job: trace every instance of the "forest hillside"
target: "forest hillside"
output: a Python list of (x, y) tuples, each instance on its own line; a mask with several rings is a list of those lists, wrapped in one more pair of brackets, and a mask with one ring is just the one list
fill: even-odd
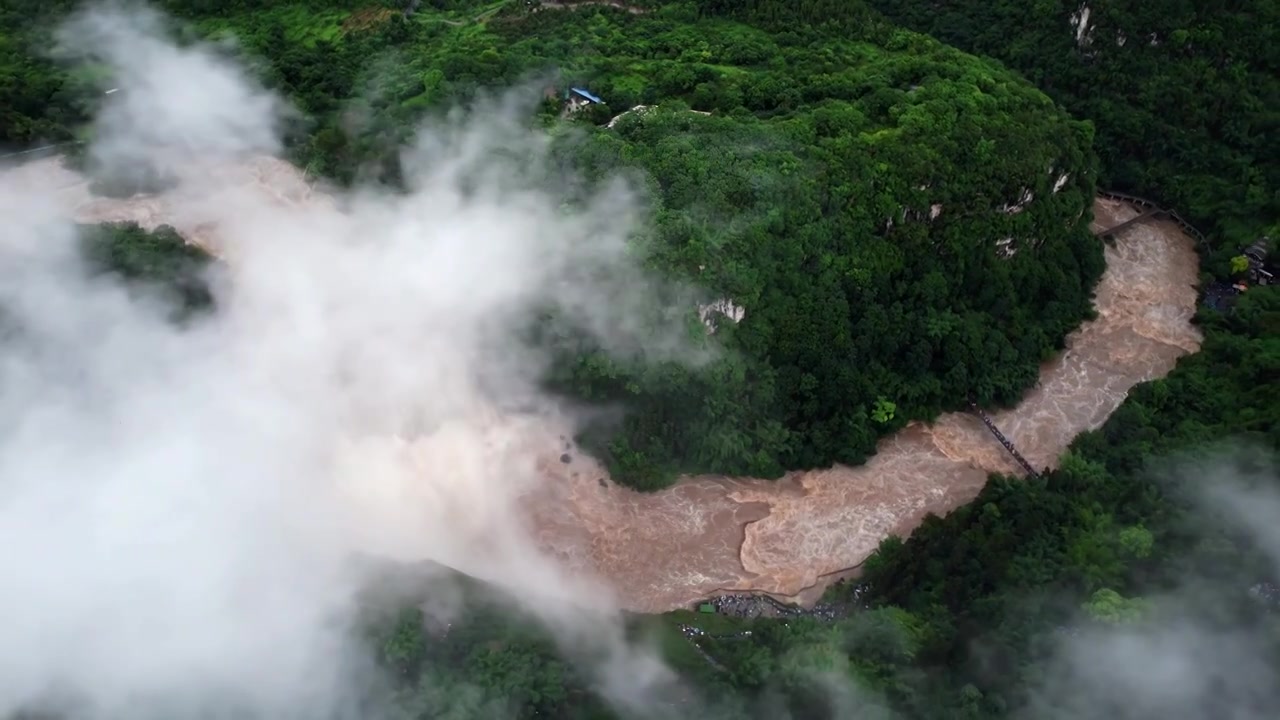
[[(701, 286), (715, 313), (686, 309), (690, 339), (721, 351), (714, 363), (695, 368), (608, 355), (550, 315), (537, 329), (557, 361), (543, 380), (564, 397), (625, 409), (622, 422), (594, 427), (586, 439), (633, 488), (658, 489), (682, 471), (764, 474), (865, 459), (881, 436), (974, 400), (1011, 405), (1036, 381), (1036, 368), (1090, 312), (1090, 293), (1103, 268), (1102, 243), (1087, 230), (1098, 187), (1148, 194), (1191, 218), (1207, 234), (1202, 292), (1220, 291), (1226, 302), (1204, 302), (1196, 317), (1204, 342), (1164, 378), (1136, 386), (1100, 428), (1079, 436), (1054, 470), (1030, 479), (992, 475), (977, 500), (902, 537), (887, 537), (854, 580), (835, 586), (810, 610), (757, 598), (725, 597), (697, 608), (601, 626), (587, 610), (540, 607), (536, 600), (455, 577), (433, 606), (412, 592), (370, 603), (342, 644), (301, 643), (305, 636), (213, 637), (202, 624), (225, 567), (170, 556), (193, 576), (162, 578), (164, 607), (195, 608), (178, 627), (152, 623), (127, 560), (170, 551), (160, 535), (123, 548), (22, 544), (33, 526), (76, 538), (63, 513), (71, 496), (39, 495), (32, 526), (0, 525), (17, 566), (51, 588), (67, 583), (72, 560), (95, 556), (93, 613), (71, 617), (62, 606), (16, 608), (13, 618), (62, 617), (35, 632), (63, 639), (96, 638), (113, 612), (136, 611), (113, 654), (54, 657), (61, 645), (39, 643), (0, 655), (0, 670), (40, 690), (27, 698), (0, 686), (0, 711), (21, 718), (545, 718), (1148, 720), (1266, 720), (1280, 707), (1280, 471), (1280, 293), (1275, 286), (1227, 292), (1246, 272), (1228, 259), (1277, 222), (1275, 2), (1106, 1), (1029, 3), (803, 0), (595, 3), (330, 0), (165, 0), (186, 41), (236, 37), (221, 50), (242, 59), (303, 112), (288, 129), (286, 152), (299, 166), (340, 183), (398, 189), (405, 179), (397, 150), (421, 118), (520, 82), (535, 93), (527, 122), (552, 136), (552, 154), (591, 184), (619, 174), (636, 179), (653, 217), (634, 244), (651, 270)], [(0, 143), (13, 152), (89, 138), (85, 125), (113, 83), (96, 67), (69, 67), (52, 56), (56, 23), (74, 2), (9, 0), (0, 9)], [(166, 307), (179, 327), (211, 309), (210, 259), (169, 228), (118, 224), (79, 229), (86, 274), (112, 277)], [(51, 658), (109, 688), (139, 672), (177, 695), (131, 696), (108, 708), (80, 702), (74, 685), (32, 674)], [(233, 591), (234, 610), (259, 609), (285, 630), (336, 624), (328, 610), (279, 605), (267, 574)], [(149, 529), (174, 516), (189, 519), (170, 540), (199, 532), (217, 494), (194, 494), (186, 506), (147, 505), (143, 514), (103, 501), (111, 526)], [(271, 661), (357, 656), (328, 675), (281, 676), (272, 663), (230, 669), (215, 662), (233, 641)], [(126, 195), (158, 179), (136, 167), (122, 179), (100, 174), (91, 152), (74, 158), (109, 194)], [(577, 86), (598, 97), (577, 114), (564, 113), (565, 90)], [(634, 647), (654, 662), (608, 675)], [(190, 651), (201, 663), (172, 666), (158, 649)], [(326, 704), (347, 677), (358, 677), (360, 691)], [(661, 669), (673, 671), (662, 693), (641, 693)], [(74, 465), (65, 482), (94, 479), (94, 464)], [(23, 328), (5, 326), (0, 349), (18, 346)], [(4, 596), (25, 597), (22, 583), (0, 577)], [(225, 536), (248, 557), (277, 557)], [(78, 460), (86, 449), (60, 446), (58, 456)], [(10, 381), (0, 398), (26, 389)]]
[[(1016, 718), (1063, 720), (1110, 715), (1137, 720), (1154, 716), (1262, 718), (1277, 699), (1273, 678), (1280, 639), (1280, 578), (1266, 513), (1280, 501), (1275, 451), (1280, 447), (1280, 398), (1272, 381), (1280, 354), (1280, 294), (1274, 287), (1249, 291), (1227, 312), (1202, 310), (1203, 347), (1164, 379), (1139, 386), (1100, 430), (1080, 436), (1055, 472), (1034, 480), (994, 476), (977, 500), (943, 518), (931, 518), (908, 539), (888, 538), (857, 581), (832, 588), (813, 614), (738, 617), (730, 600), (715, 614), (681, 611), (658, 617), (632, 617), (626, 630), (634, 643), (655, 643), (686, 685), (647, 701), (664, 717), (733, 719), (873, 717), (891, 719)], [(375, 702), (390, 702), (400, 717), (518, 717), (631, 718), (594, 691), (588, 662), (565, 655), (553, 632), (508, 608), (501, 593), (463, 578), (468, 610), (445, 627), (417, 608), (413, 596), (368, 604), (365, 636), (392, 688)], [(142, 292), (161, 292), (178, 309), (199, 310), (207, 301), (199, 286), (190, 286), (191, 252), (168, 228), (149, 234), (127, 224), (85, 230), (88, 269), (120, 274)], [(1147, 668), (1158, 658), (1174, 663), (1175, 685), (1134, 692), (1134, 685), (1154, 681)], [(1196, 661), (1206, 651), (1222, 661), (1209, 666)]]
[(1204, 4), (1187, 0), (1098, 0), (1025, 3), (966, 0), (942, 3), (919, 0), (874, 0), (873, 5), (895, 22), (970, 52), (998, 59), (1032, 81), (1075, 116), (1092, 120), (1096, 129), (1096, 148), (1103, 161), (1102, 183), (1110, 188), (1150, 196), (1175, 207), (1223, 241), (1240, 247), (1266, 232), (1276, 237), (1276, 217), (1280, 215), (1280, 144), (1274, 140), (1280, 129), (1280, 7), (1269, 0)]
[[(562, 136), (560, 155), (589, 181), (640, 170), (652, 205), (652, 228), (643, 245), (653, 268), (704, 288), (703, 314), (721, 358), (704, 368), (610, 358), (573, 335), (551, 333), (561, 358), (547, 383), (571, 398), (626, 411), (621, 423), (600, 424), (582, 438), (620, 479), (642, 489), (663, 487), (680, 472), (778, 476), (785, 470), (864, 461), (882, 435), (974, 400), (985, 405), (1011, 405), (1034, 383), (1038, 367), (1090, 311), (1090, 291), (1103, 269), (1100, 245), (1087, 231), (1097, 169), (1090, 124), (1074, 119), (1018, 75), (914, 33), (890, 27), (863, 7), (865, 21), (773, 31), (690, 4), (653, 3), (637, 13), (594, 3), (566, 11), (529, 4), (457, 3), (369, 15), (347, 0), (324, 4), (172, 3), (189, 36), (235, 36), (240, 53), (257, 64), (267, 86), (280, 90), (311, 120), (294, 126), (289, 153), (306, 170), (352, 182), (358, 175), (396, 184), (399, 146), (409, 138), (415, 120), (488, 89), (538, 78), (557, 95), (542, 108), (551, 120), (570, 87), (585, 86), (600, 100), (575, 118), (589, 136)], [(102, 79), (30, 53), (47, 36), (58, 5), (18, 3), (2, 21), (8, 68), (24, 81), (7, 90), (9, 118), (0, 140), (22, 144), (75, 137), (79, 120), (101, 101)]]

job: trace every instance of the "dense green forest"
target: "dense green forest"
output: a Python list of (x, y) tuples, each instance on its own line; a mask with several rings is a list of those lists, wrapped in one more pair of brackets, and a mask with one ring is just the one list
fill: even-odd
[(163, 225), (150, 233), (132, 222), (81, 227), (80, 232), (83, 253), (89, 273), (97, 275), (107, 274), (127, 283), (135, 291), (148, 293), (173, 310), (175, 320), (181, 322), (213, 308), (213, 295), (209, 284), (214, 268), (209, 255), (188, 243), (171, 227)]
[[(594, 4), (569, 12), (516, 3), (460, 3), (421, 7), (412, 14), (341, 2), (311, 4), (172, 3), (190, 33), (204, 38), (232, 32), (269, 85), (286, 94), (312, 121), (294, 125), (289, 151), (300, 166), (347, 181), (369, 174), (394, 184), (402, 171), (395, 152), (425, 113), (531, 77), (560, 90), (581, 83), (606, 101), (574, 119), (592, 129), (585, 139), (563, 134), (562, 158), (588, 181), (642, 169), (654, 208), (648, 262), (665, 275), (692, 280), (714, 300), (725, 297), (746, 312), (740, 324), (713, 312), (718, 362), (695, 371), (679, 365), (612, 359), (581, 339), (556, 334), (559, 363), (547, 382), (571, 397), (628, 409), (623, 424), (597, 427), (583, 438), (623, 481), (642, 488), (662, 487), (682, 471), (778, 476), (783, 470), (864, 461), (881, 435), (965, 403), (1012, 404), (1035, 380), (1038, 366), (1090, 311), (1089, 292), (1102, 270), (1101, 248), (1087, 230), (1096, 171), (1090, 125), (1072, 119), (1018, 76), (918, 35), (892, 28), (863, 8), (867, 22), (769, 32), (736, 18), (718, 18), (691, 4), (652, 3), (640, 13)], [(25, 56), (20, 70), (42, 79), (20, 92), (59, 88), (11, 106), (36, 109), (7, 133), (14, 142), (75, 135), (74, 117), (93, 102), (75, 71)], [(10, 19), (9, 48), (38, 39), (45, 25), (15, 26)], [(641, 103), (657, 109), (626, 115), (612, 129), (597, 126)], [(354, 111), (368, 121), (351, 133), (341, 128)], [(552, 123), (560, 103), (542, 106)]]
[[(1274, 677), (1280, 662), (1280, 606), (1249, 591), (1274, 579), (1276, 557), (1267, 554), (1266, 540), (1198, 499), (1206, 480), (1263, 498), (1276, 491), (1275, 453), (1280, 439), (1280, 291), (1263, 287), (1243, 295), (1228, 314), (1204, 309), (1198, 319), (1206, 335), (1202, 351), (1183, 359), (1167, 378), (1139, 386), (1101, 429), (1078, 437), (1059, 470), (1035, 481), (994, 477), (977, 500), (942, 519), (931, 518), (906, 541), (886, 540), (857, 585), (836, 586), (826, 599), (852, 612), (831, 623), (810, 617), (748, 620), (683, 612), (629, 622), (634, 641), (655, 641), (684, 684), (677, 693), (651, 699), (662, 717), (753, 718), (1004, 718), (1149, 717), (1128, 686), (1074, 688), (1068, 696), (1052, 691), (1065, 638), (1150, 632), (1191, 619), (1208, 634), (1251, 637), (1253, 653), (1200, 669), (1218, 691), (1195, 695), (1208, 704), (1185, 717), (1237, 717), (1242, 703), (1276, 703), (1274, 684), (1233, 678), (1236, 661), (1256, 662), (1262, 678)], [(548, 631), (490, 600), (493, 593), (463, 579), (471, 610), (444, 629), (413, 607), (371, 605), (367, 637), (391, 683), (384, 699), (397, 717), (620, 717), (593, 689), (584, 667), (567, 658)], [(135, 285), (201, 295), (208, 292), (190, 273), (203, 260), (166, 228), (152, 234), (127, 224), (85, 230), (85, 248), (92, 272), (111, 272)], [(705, 629), (697, 649), (678, 629), (682, 623)], [(1200, 646), (1177, 648), (1193, 657)]]
[[(562, 146), (589, 178), (630, 166), (648, 171), (656, 198), (654, 263), (749, 307), (743, 323), (719, 322), (715, 340), (738, 351), (700, 376), (674, 367), (621, 367), (578, 345), (550, 380), (566, 391), (601, 400), (631, 393), (631, 424), (597, 441), (637, 484), (658, 485), (676, 468), (729, 468), (755, 472), (864, 456), (876, 435), (958, 403), (972, 389), (985, 401), (1010, 402), (1033, 380), (1035, 362), (1087, 312), (1088, 291), (1101, 269), (1100, 251), (1083, 230), (1096, 173), (1093, 128), (1105, 183), (1154, 195), (1203, 222), (1218, 247), (1230, 250), (1276, 221), (1275, 91), (1274, 3), (1096, 2), (1093, 55), (1078, 46), (1069, 19), (1077, 3), (875, 3), (898, 20), (962, 48), (999, 57), (1091, 125), (1070, 118), (1010, 73), (889, 25), (859, 2), (705, 2), (636, 15), (604, 7), (531, 14), (525, 6), (441, 1), (353, 28), (344, 23), (370, 3), (174, 2), (170, 9), (194, 20), (200, 33), (234, 32), (268, 63), (269, 83), (287, 92), (315, 120), (290, 139), (296, 161), (348, 181), (365, 170), (395, 182), (394, 148), (421, 114), (487, 87), (558, 66), (563, 82), (587, 85), (610, 105), (584, 120), (591, 127), (636, 103), (662, 105)], [(1204, 345), (1162, 380), (1139, 385), (1101, 429), (1078, 437), (1058, 470), (1032, 482), (994, 476), (977, 501), (880, 548), (857, 585), (835, 587), (828, 600), (853, 611), (840, 619), (743, 620), (685, 612), (631, 621), (636, 638), (657, 638), (665, 657), (707, 706), (655, 698), (659, 718), (1263, 718), (1280, 705), (1280, 609), (1254, 588), (1279, 581), (1273, 544), (1199, 496), (1208, 487), (1234, 488), (1248, 501), (1276, 491), (1280, 426), (1280, 291), (1255, 287), (1226, 312), (1201, 310)], [(371, 615), (370, 641), (390, 682), (394, 717), (622, 717), (594, 692), (583, 666), (566, 657), (547, 631), (480, 600), (445, 634), (414, 609)], [(0, 12), (0, 140), (18, 147), (76, 136), (94, 101), (90, 87), (30, 50), (47, 26), (30, 20), (67, 4), (10, 2)], [(122, 226), (87, 235), (89, 255), (130, 279), (175, 280), (169, 292), (199, 308), (209, 297), (190, 272), (201, 260), (174, 236)], [(1188, 702), (1161, 706), (1131, 674), (1170, 657), (1192, 668), (1165, 696)], [(364, 83), (377, 81), (375, 122), (352, 136), (339, 131), (336, 115)], [(1172, 634), (1179, 642), (1107, 657), (1108, 639)], [(1044, 240), (1005, 260), (989, 241), (1011, 234)], [(1023, 186), (1036, 192), (1027, 212), (1009, 216), (991, 210), (1016, 199)], [(1073, 174), (1061, 193), (1047, 192), (1049, 164)], [(705, 628), (699, 651), (679, 630), (681, 622)], [(1111, 686), (1080, 670), (1084, 661), (1117, 676)], [(902, 211), (925, 213), (935, 201), (945, 208), (933, 223)], [(1162, 42), (1115, 42), (1114, 30)], [(893, 416), (871, 414), (882, 399), (898, 408)], [(1228, 653), (1211, 638), (1246, 638)]]
[(1102, 184), (1158, 199), (1179, 209), (1201, 227), (1239, 246), (1266, 232), (1275, 235), (1280, 206), (1280, 86), (1280, 4), (1270, 0), (1207, 3), (1190, 0), (1115, 0), (1039, 2), (964, 0), (942, 3), (920, 0), (875, 0), (871, 3), (896, 22), (968, 51), (997, 58), (1024, 75), (1078, 117), (1092, 119), (1097, 129), (1096, 147), (1103, 161)]
[[(906, 541), (889, 538), (871, 560), (858, 584), (834, 587), (828, 601), (864, 608), (832, 623), (811, 618), (746, 620), (684, 612), (635, 622), (636, 632), (662, 632), (668, 661), (710, 699), (711, 709), (670, 710), (669, 717), (750, 718), (1029, 718), (1033, 719), (1265, 717), (1280, 699), (1280, 607), (1274, 539), (1242, 525), (1239, 515), (1207, 504), (1201, 494), (1214, 488), (1238, 492), (1244, 502), (1275, 503), (1280, 421), (1280, 288), (1251, 290), (1229, 314), (1205, 310), (1199, 319), (1207, 335), (1202, 351), (1183, 360), (1167, 378), (1140, 385), (1101, 429), (1078, 437), (1057, 471), (1035, 481), (994, 477), (976, 501), (942, 518), (931, 518)], [(499, 625), (468, 625), (465, 643), (429, 641), (419, 613), (411, 612), (379, 632), (383, 662), (415, 667), (403, 687), (418, 686), (435, 713), (457, 706), (427, 681), (442, 676), (462, 685), (479, 682), (523, 717), (612, 717), (584, 692), (583, 681), (570, 666), (557, 664), (549, 639)], [(1185, 691), (1137, 686), (1162, 651), (1189, 665), (1187, 705), (1169, 715), (1160, 703)], [(1114, 683), (1075, 679), (1077, 662), (1111, 663)], [(479, 647), (509, 632), (518, 641), (501, 663)], [(709, 633), (697, 642), (717, 664), (690, 649), (675, 627), (684, 622)], [(1158, 640), (1112, 657), (1106, 639), (1117, 636)], [(1248, 638), (1249, 648), (1224, 650), (1205, 638)], [(1085, 654), (1085, 660), (1064, 662), (1065, 647)]]

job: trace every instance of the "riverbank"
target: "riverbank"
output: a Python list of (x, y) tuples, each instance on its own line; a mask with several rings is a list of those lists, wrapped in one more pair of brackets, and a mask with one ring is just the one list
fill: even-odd
[[(832, 583), (850, 577), (886, 536), (908, 534), (930, 513), (943, 514), (972, 500), (992, 473), (1020, 474), (1020, 468), (974, 415), (954, 412), (929, 425), (915, 424), (881, 442), (877, 454), (866, 465), (794, 472), (777, 481), (718, 477), (691, 477), (660, 493), (640, 494), (612, 483), (599, 463), (574, 450), (570, 463), (559, 463), (560, 448), (542, 464), (550, 489), (533, 508), (542, 546), (582, 572), (598, 574), (619, 590), (620, 604), (634, 611), (657, 612), (686, 607), (712, 597), (752, 592), (811, 605)], [(1154, 220), (1128, 227), (1106, 249), (1107, 269), (1094, 295), (1098, 317), (1068, 336), (1065, 352), (1042, 367), (1040, 381), (1016, 408), (991, 414), (994, 421), (1036, 468), (1053, 467), (1076, 434), (1099, 427), (1137, 383), (1165, 376), (1181, 356), (1197, 350), (1202, 336), (1190, 322), (1195, 313), (1198, 264), (1193, 241), (1172, 221)], [(1140, 214), (1123, 202), (1101, 199), (1095, 203), (1095, 229), (1110, 227)]]
[[(685, 607), (707, 598), (760, 593), (810, 604), (839, 579), (850, 577), (886, 536), (909, 534), (928, 513), (943, 514), (972, 500), (992, 472), (1019, 474), (1019, 467), (975, 415), (953, 412), (930, 425), (914, 424), (881, 442), (877, 455), (864, 465), (794, 472), (777, 481), (719, 477), (691, 477), (659, 493), (642, 494), (612, 483), (601, 465), (563, 440), (573, 429), (553, 422), (525, 423), (539, 435), (528, 440), (545, 449), (537, 462), (542, 479), (523, 494), (522, 503), (535, 544), (572, 574), (599, 578), (612, 588), (620, 607), (637, 612), (660, 612)], [(1198, 268), (1192, 240), (1172, 221), (1152, 220), (1128, 227), (1106, 248), (1107, 268), (1095, 294), (1098, 317), (1068, 336), (1065, 352), (1042, 367), (1039, 383), (1016, 408), (992, 414), (992, 419), (1035, 468), (1051, 467), (1076, 434), (1100, 426), (1135, 384), (1166, 375), (1179, 357), (1199, 348), (1200, 334), (1190, 321), (1195, 311)], [(243, 218), (221, 217), (222, 198), (249, 193), (272, 205), (290, 207), (305, 215), (335, 200), (309, 184), (298, 169), (273, 158), (259, 158), (241, 168), (211, 168), (197, 186), (155, 196), (115, 199), (92, 197), (82, 177), (48, 159), (15, 169), (30, 186), (50, 188), (80, 222), (134, 221), (148, 228), (170, 223), (189, 240), (235, 263), (234, 250), (225, 240)], [(1139, 214), (1123, 202), (1101, 199), (1095, 203), (1095, 229), (1114, 226)]]

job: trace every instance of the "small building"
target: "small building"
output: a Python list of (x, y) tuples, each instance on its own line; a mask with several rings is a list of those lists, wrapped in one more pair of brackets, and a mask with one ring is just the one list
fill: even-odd
[(1271, 239), (1264, 236), (1247, 247), (1243, 253), (1249, 264), (1248, 277), (1251, 283), (1258, 285), (1269, 285), (1276, 282), (1273, 265), (1270, 259)]
[(1269, 255), (1271, 242), (1269, 237), (1264, 236), (1250, 245), (1245, 249), (1243, 254), (1253, 260), (1259, 263), (1265, 263)]
[(565, 98), (568, 104), (568, 109), (572, 110), (576, 110), (590, 104), (605, 104), (602, 99), (585, 89), (574, 87), (566, 91)]

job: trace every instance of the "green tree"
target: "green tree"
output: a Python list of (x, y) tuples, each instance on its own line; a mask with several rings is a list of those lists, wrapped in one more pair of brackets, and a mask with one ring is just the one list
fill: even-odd
[(1141, 619), (1147, 611), (1147, 604), (1141, 598), (1126, 598), (1111, 589), (1103, 588), (1094, 592), (1083, 608), (1090, 617), (1098, 621), (1110, 624), (1126, 624), (1133, 623)]
[(896, 405), (882, 397), (876, 400), (872, 414), (872, 418), (875, 422), (883, 424), (893, 420), (896, 409)]

